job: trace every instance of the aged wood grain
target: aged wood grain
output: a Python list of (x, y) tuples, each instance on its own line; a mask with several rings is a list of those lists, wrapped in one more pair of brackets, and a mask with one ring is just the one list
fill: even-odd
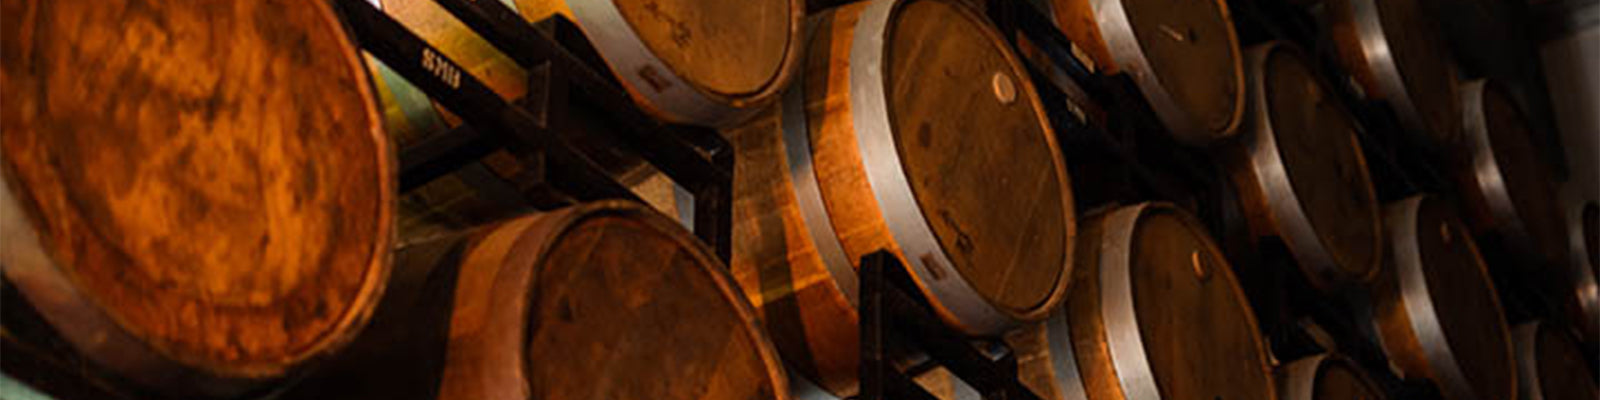
[[(1066, 318), (1067, 331), (1050, 329), (1060, 325), (1031, 325), (1006, 337), (1017, 355), (1023, 382), (1047, 399), (1073, 398), (1067, 394), (1080, 389), (1093, 400), (1126, 399), (1132, 395), (1123, 392), (1121, 380), (1142, 379), (1155, 384), (1161, 398), (1186, 399), (1276, 399), (1272, 377), (1266, 362), (1266, 351), (1254, 317), (1225, 260), (1196, 221), (1173, 208), (1148, 208), (1136, 223), (1131, 247), (1116, 246), (1103, 239), (1110, 228), (1103, 214), (1084, 224), (1073, 287), (1066, 306), (1050, 318)], [(1107, 289), (1101, 280), (1103, 261), (1126, 253), (1130, 264), (1109, 266), (1128, 269), (1131, 275), (1134, 315), (1113, 314), (1102, 296)], [(1108, 320), (1134, 318), (1146, 356), (1143, 360), (1115, 359), (1107, 335), (1122, 335), (1108, 330)], [(1057, 380), (1052, 358), (1074, 356), (1080, 381)], [(1069, 336), (1073, 355), (1052, 354), (1046, 339)], [(1143, 372), (1121, 368), (1131, 362), (1147, 363), (1151, 369)]]
[[(929, 221), (939, 242), (957, 265), (936, 267), (942, 279), (964, 279), (978, 287), (978, 293), (1013, 319), (1038, 319), (1065, 289), (1075, 220), (1063, 165), (1037, 100), (1016, 60), (972, 11), (943, 1), (919, 0), (901, 4), (885, 50), (890, 124), (922, 215)], [(740, 128), (725, 131), (736, 151), (733, 271), (760, 312), (779, 349), (798, 374), (841, 396), (855, 393), (859, 353), (855, 311), (817, 253), (818, 240), (838, 240), (851, 262), (882, 248), (899, 253), (868, 180), (860, 148), (851, 95), (851, 50), (860, 16), (867, 3), (851, 3), (816, 15), (800, 81), (805, 116), (784, 115), (774, 106)], [(789, 165), (791, 161), (811, 162), (833, 237), (812, 237), (799, 208)], [(789, 160), (780, 120), (804, 118), (811, 160)], [(1008, 101), (1000, 101), (994, 90), (997, 73), (1014, 85)], [(941, 29), (940, 41), (929, 36)]]
[(6, 178), (28, 210), (31, 223), (55, 263), (123, 329), (181, 364), (224, 376), (256, 379), (279, 376), (358, 330), (387, 273), (392, 193), (391, 154), (357, 55), (327, 7), (280, 1), (221, 3), (190, 1), (154, 2), (117, 0), (90, 2), (7, 1), (0, 89), (7, 103), (0, 121)]
[(1363, 278), (1371, 277), (1381, 261), (1382, 252), (1377, 203), (1356, 136), (1356, 123), (1304, 60), (1290, 52), (1279, 51), (1270, 56), (1264, 68), (1265, 109), (1270, 119), (1270, 132), (1257, 132), (1274, 136), (1293, 190), (1319, 239), (1332, 255), (1335, 266), (1348, 277)]
[(759, 325), (756, 314), (722, 264), (688, 232), (667, 217), (634, 202), (606, 201), (532, 214), (400, 250), (392, 293), (378, 310), (375, 324), (364, 332), (351, 351), (284, 396), (290, 399), (350, 398), (355, 399), (427, 398), (468, 400), (559, 399), (788, 399), (788, 389), (781, 361)]
[[(757, 106), (772, 98), (785, 83), (799, 46), (798, 39), (803, 9), (795, 0), (601, 0), (612, 2), (628, 25), (615, 27), (583, 27), (587, 29), (628, 29), (671, 70), (657, 73), (674, 73), (696, 88), (718, 96), (736, 107)], [(559, 14), (571, 18), (572, 12), (566, 0), (515, 0), (516, 8), (529, 21), (538, 21)], [(618, 74), (645, 73), (641, 71), (617, 71)]]
[(1099, 19), (1109, 17), (1097, 15), (1095, 8), (1110, 9), (1113, 1), (1096, 6), (1091, 5), (1097, 0), (1051, 0), (1058, 27), (1093, 60), (1097, 68), (1111, 74), (1124, 73), (1152, 74), (1179, 107), (1192, 115), (1196, 124), (1220, 138), (1238, 129), (1243, 111), (1243, 81), (1241, 55), (1226, 2), (1221, 0), (1187, 1), (1136, 0), (1118, 0), (1143, 55), (1149, 62), (1149, 71), (1134, 67), (1128, 59), (1116, 59), (1108, 41)]
[(1066, 241), (1070, 212), (1058, 206), (1071, 198), (1055, 165), (1057, 146), (1040, 146), (1053, 138), (1039, 108), (1014, 93), (1029, 78), (1014, 71), (1018, 61), (984, 36), (949, 34), (949, 30), (975, 23), (972, 15), (944, 3), (923, 2), (906, 5), (893, 28), (888, 66), (890, 112), (899, 151), (920, 208), (960, 273), (993, 303), (1020, 312), (1040, 307), (1053, 294), (1069, 248), (1057, 245)]

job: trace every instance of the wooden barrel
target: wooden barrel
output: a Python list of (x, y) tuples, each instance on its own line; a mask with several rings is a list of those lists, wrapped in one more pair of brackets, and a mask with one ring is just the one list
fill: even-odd
[(0, 124), (4, 182), (0, 187), (4, 274), (57, 331), (80, 352), (131, 381), (180, 397), (235, 395), (294, 373), (313, 360), (338, 349), (364, 325), (388, 275), (394, 181), (392, 156), (358, 55), (329, 7), (322, 2), (65, 2), (5, 0), (0, 89), (6, 102)]
[(1246, 50), (1249, 108), (1247, 123), (1240, 137), (1222, 147), (1220, 158), (1232, 177), (1254, 236), (1280, 238), (1311, 283), (1326, 291), (1344, 284), (1365, 282), (1375, 275), (1382, 260), (1382, 230), (1376, 197), (1356, 133), (1357, 124), (1326, 84), (1320, 79), (1301, 52), (1285, 44), (1269, 43)]
[(785, 97), (781, 109), (771, 109), (748, 125), (727, 132), (736, 151), (732, 267), (791, 367), (823, 388), (842, 396), (855, 393), (859, 357), (855, 269), (862, 256), (885, 248), (900, 256), (943, 321), (972, 334), (997, 334), (1021, 320), (1038, 320), (1061, 298), (1069, 278), (1075, 215), (1065, 165), (1026, 72), (998, 33), (981, 16), (960, 5), (940, 0), (871, 0), (824, 11), (813, 18), (804, 75)]
[(1050, 0), (1048, 5), (1057, 25), (1098, 70), (1110, 74), (1127, 74), (1139, 89), (1160, 120), (1178, 140), (1199, 146), (1232, 135), (1241, 127), (1246, 99), (1241, 51), (1227, 4), (1222, 0), (1183, 1), (1179, 2), (1151, 0)]
[(1386, 392), (1370, 378), (1363, 368), (1343, 357), (1333, 354), (1321, 354), (1288, 363), (1280, 367), (1278, 377), (1279, 393), (1287, 400), (1380, 400), (1388, 398)]
[(1578, 257), (1588, 261), (1590, 270), (1595, 271), (1595, 275), (1600, 276), (1600, 202), (1591, 201), (1584, 204), (1581, 213), (1581, 231), (1580, 235), (1586, 257)]
[(514, 0), (517, 10), (530, 21), (537, 21), (559, 14), (576, 22), (614, 73), (640, 105), (659, 117), (673, 122), (718, 125), (726, 125), (749, 117), (752, 111), (775, 97), (785, 87), (803, 49), (800, 40), (805, 7), (803, 0), (663, 0), (648, 1), (588, 0)]
[(1326, 3), (1329, 31), (1335, 43), (1342, 66), (1353, 76), (1368, 98), (1382, 100), (1395, 114), (1406, 129), (1424, 136), (1443, 149), (1454, 149), (1461, 144), (1460, 104), (1457, 93), (1455, 68), (1447, 48), (1438, 33), (1438, 28), (1418, 0), (1331, 0)]
[(788, 399), (788, 390), (781, 361), (756, 322), (756, 315), (724, 267), (703, 244), (671, 220), (637, 203), (607, 200), (526, 216), (399, 250), (390, 292), (378, 307), (371, 326), (356, 339), (350, 350), (284, 397), (294, 399), (348, 398), (353, 399), (431, 398), (444, 399)]
[(1512, 332), (1517, 359), (1518, 389), (1521, 400), (1586, 400), (1600, 398), (1600, 392), (1594, 379), (1594, 372), (1582, 348), (1566, 331), (1556, 326), (1538, 321), (1533, 321), (1517, 326)]
[(1577, 218), (1568, 218), (1569, 242), (1569, 262), (1565, 268), (1559, 268), (1553, 279), (1549, 279), (1560, 295), (1570, 326), (1574, 327), (1581, 341), (1592, 348), (1600, 346), (1600, 271), (1597, 267), (1596, 249), (1600, 244), (1595, 241), (1600, 238), (1600, 203), (1590, 201), (1581, 204)]
[(1372, 288), (1375, 325), (1381, 347), (1406, 378), (1424, 378), (1433, 380), (1447, 399), (1513, 399), (1517, 385), (1508, 330), (1495, 289), (1469, 232), (1459, 221), (1455, 210), (1440, 197), (1416, 196), (1387, 205), (1384, 213), (1390, 242), (1385, 272)]
[[(755, 109), (771, 101), (788, 82), (801, 50), (799, 40), (805, 8), (802, 0), (674, 0), (668, 1), (498, 0), (533, 23), (559, 14), (575, 22), (637, 103), (653, 115), (672, 122), (711, 125), (728, 125), (749, 117)], [(525, 92), (526, 72), (434, 2), (426, 0), (379, 0), (384, 10), (503, 95), (513, 99)]]
[(1499, 84), (1483, 80), (1464, 83), (1461, 87), (1464, 131), (1468, 154), (1468, 163), (1460, 167), (1456, 174), (1465, 208), (1464, 212), (1475, 233), (1495, 235), (1517, 250), (1539, 258), (1551, 265), (1564, 265), (1567, 257), (1567, 240), (1553, 174), (1539, 149), (1540, 140), (1516, 101)]
[(1277, 399), (1266, 352), (1252, 311), (1229, 265), (1197, 219), (1167, 203), (1145, 203), (1115, 209), (1087, 220), (1081, 235), (1074, 273), (1074, 286), (1064, 307), (1059, 308), (1043, 323), (1027, 327), (1007, 337), (1017, 354), (1023, 383), (1047, 398), (1104, 400), (1118, 399)]

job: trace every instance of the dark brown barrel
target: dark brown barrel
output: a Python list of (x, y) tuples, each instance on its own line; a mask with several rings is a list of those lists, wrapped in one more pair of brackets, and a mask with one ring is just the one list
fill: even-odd
[(1494, 234), (1519, 252), (1526, 253), (1552, 265), (1564, 265), (1567, 255), (1567, 239), (1553, 173), (1541, 154), (1535, 132), (1518, 104), (1504, 88), (1494, 82), (1478, 80), (1461, 85), (1461, 95), (1465, 140), (1469, 161), (1456, 172), (1466, 217), (1476, 234)]
[(1383, 248), (1379, 208), (1356, 133), (1357, 123), (1342, 106), (1336, 94), (1320, 79), (1301, 52), (1285, 44), (1269, 43), (1246, 50), (1249, 108), (1241, 136), (1222, 147), (1220, 157), (1233, 179), (1251, 227), (1256, 236), (1280, 238), (1313, 285), (1328, 291), (1343, 284), (1365, 282), (1375, 275), (1382, 260)]
[(1517, 359), (1518, 389), (1521, 400), (1586, 400), (1600, 398), (1600, 391), (1597, 387), (1591, 366), (1581, 346), (1563, 328), (1543, 322), (1535, 321), (1521, 324), (1512, 331)]
[(1574, 327), (1581, 341), (1592, 348), (1600, 346), (1600, 272), (1596, 265), (1595, 252), (1597, 234), (1596, 228), (1600, 228), (1600, 203), (1592, 202), (1581, 203), (1576, 218), (1568, 218), (1569, 242), (1569, 262), (1565, 267), (1557, 269), (1554, 279), (1547, 279), (1562, 301), (1570, 327)]
[(1388, 398), (1387, 394), (1374, 382), (1360, 366), (1341, 356), (1333, 354), (1319, 354), (1286, 364), (1279, 368), (1278, 377), (1279, 392), (1285, 400), (1382, 400)]
[(1242, 125), (1245, 106), (1243, 65), (1240, 48), (1227, 4), (1222, 0), (1181, 1), (1139, 0), (1049, 0), (1057, 25), (1098, 70), (1111, 74), (1127, 74), (1138, 87), (1160, 120), (1177, 139), (1190, 144), (1201, 145), (1235, 134)]
[(1447, 399), (1514, 399), (1517, 382), (1508, 330), (1494, 286), (1469, 232), (1459, 221), (1455, 209), (1439, 197), (1417, 196), (1386, 205), (1385, 222), (1389, 231), (1389, 250), (1384, 272), (1372, 289), (1375, 322), (1381, 347), (1406, 378), (1430, 379), (1436, 383)]
[(1406, 129), (1424, 136), (1443, 149), (1454, 149), (1461, 144), (1460, 105), (1457, 95), (1455, 67), (1435, 24), (1418, 0), (1331, 0), (1326, 3), (1329, 31), (1335, 43), (1342, 66), (1351, 74), (1369, 98), (1381, 100), (1390, 107)]
[(1064, 163), (1026, 72), (1000, 36), (982, 17), (960, 4), (937, 0), (875, 0), (842, 6), (814, 16), (804, 74), (779, 108), (728, 134), (736, 152), (733, 268), (789, 363), (802, 376), (839, 395), (855, 393), (859, 335), (855, 316), (856, 266), (862, 256), (884, 248), (900, 255), (942, 319), (967, 333), (997, 334), (1021, 320), (1038, 320), (1063, 294), (1069, 275), (1075, 216)]
[(1581, 214), (1581, 239), (1586, 257), (1578, 257), (1587, 259), (1590, 269), (1595, 271), (1596, 276), (1600, 276), (1600, 202), (1591, 201), (1584, 204)]
[(375, 314), (373, 323), (344, 355), (284, 397), (295, 399), (370, 399), (421, 398), (491, 400), (534, 399), (787, 399), (788, 391), (781, 361), (756, 322), (756, 315), (724, 267), (704, 245), (670, 219), (631, 201), (606, 201), (524, 216), (467, 233), (400, 249), (390, 290)]
[(1043, 323), (1029, 326), (1007, 337), (1017, 354), (1020, 374), (1026, 385), (1050, 399), (1277, 399), (1266, 351), (1252, 311), (1229, 265), (1197, 219), (1166, 203), (1145, 203), (1115, 209), (1089, 219), (1080, 237), (1073, 287), (1066, 304)]
[(321, 2), (69, 2), (6, 0), (4, 13), (0, 90), (6, 102), (0, 124), (4, 174), (0, 205), (5, 250), (0, 255), (5, 275), (56, 330), (82, 354), (134, 382), (180, 397), (234, 395), (292, 374), (315, 359), (340, 348), (365, 324), (388, 275), (394, 181), (392, 155), (358, 56), (329, 7)]

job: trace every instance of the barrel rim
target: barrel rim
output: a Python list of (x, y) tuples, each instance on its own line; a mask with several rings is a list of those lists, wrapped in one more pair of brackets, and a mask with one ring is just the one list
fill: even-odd
[[(30, 216), (34, 213), (12, 193), (21, 183), (10, 176), (15, 172), (6, 167), (0, 174), (0, 210), (12, 223), (3, 224), (6, 244), (3, 273), (40, 314), (78, 352), (110, 371), (128, 378), (133, 383), (167, 394), (221, 396), (244, 394), (272, 382), (289, 380), (309, 363), (324, 359), (356, 338), (360, 330), (372, 317), (390, 274), (391, 248), (395, 240), (393, 220), (398, 179), (387, 167), (377, 169), (381, 175), (375, 201), (378, 206), (377, 231), (360, 288), (336, 322), (302, 349), (287, 357), (237, 365), (183, 356), (162, 345), (140, 338), (91, 295), (80, 290), (70, 272), (58, 263), (44, 246)], [(352, 76), (365, 77), (368, 70), (329, 4), (318, 2), (311, 6), (325, 23), (313, 29), (325, 29)], [(366, 134), (373, 142), (378, 164), (397, 165), (388, 136), (384, 132), (373, 87), (362, 81), (351, 89), (361, 98), (369, 125)]]
[(1234, 90), (1242, 95), (1235, 96), (1231, 114), (1226, 125), (1221, 130), (1214, 130), (1197, 121), (1193, 114), (1179, 106), (1175, 98), (1160, 81), (1135, 32), (1124, 5), (1125, 0), (1089, 0), (1089, 6), (1096, 17), (1095, 21), (1111, 57), (1118, 63), (1120, 68), (1125, 68), (1154, 112), (1175, 139), (1188, 144), (1198, 146), (1238, 135), (1244, 123), (1247, 105), (1245, 93), (1247, 87), (1243, 54), (1230, 10), (1225, 0), (1210, 0), (1216, 7), (1227, 26), (1227, 40), (1234, 62)]
[[(1544, 393), (1544, 382), (1538, 379), (1541, 375), (1539, 371), (1539, 348), (1547, 342), (1540, 340), (1554, 334), (1556, 338), (1563, 340), (1573, 348), (1583, 349), (1582, 344), (1567, 331), (1559, 328), (1563, 326), (1542, 320), (1533, 320), (1516, 325), (1512, 330), (1512, 340), (1515, 352), (1516, 374), (1524, 379), (1518, 379), (1517, 388), (1521, 400), (1544, 400), (1548, 397)], [(1592, 371), (1585, 370), (1585, 377)], [(1593, 368), (1592, 364), (1585, 367)]]
[[(1138, 229), (1145, 217), (1156, 215), (1168, 215), (1176, 218), (1200, 240), (1223, 265), (1213, 265), (1212, 279), (1224, 279), (1248, 326), (1248, 331), (1257, 351), (1256, 358), (1262, 372), (1268, 371), (1267, 349), (1259, 332), (1259, 324), (1242, 289), (1205, 226), (1196, 217), (1168, 202), (1146, 202), (1111, 210), (1095, 223), (1102, 228), (1096, 268), (1098, 277), (1100, 318), (1103, 323), (1107, 350), (1112, 361), (1119, 387), (1126, 398), (1151, 399), (1161, 398), (1154, 371), (1148, 361), (1138, 318), (1131, 271), (1132, 251)], [(1273, 392), (1275, 387), (1266, 389)]]
[[(1265, 70), (1273, 55), (1281, 53), (1293, 57), (1314, 72), (1300, 48), (1278, 41), (1273, 41), (1246, 49), (1247, 79), (1249, 83), (1247, 95), (1250, 99), (1250, 125), (1241, 136), (1255, 185), (1260, 188), (1271, 217), (1269, 223), (1279, 234), (1309, 281), (1320, 290), (1331, 291), (1343, 285), (1371, 282), (1381, 270), (1384, 229), (1381, 222), (1381, 212), (1365, 156), (1359, 146), (1359, 139), (1352, 131), (1350, 140), (1359, 169), (1365, 201), (1369, 206), (1371, 245), (1376, 253), (1358, 276), (1341, 268), (1326, 239), (1316, 229), (1295, 190), (1278, 144), (1277, 134), (1267, 102), (1268, 94)], [(1359, 130), (1348, 110), (1338, 105), (1341, 114), (1351, 121), (1353, 128)], [(1318, 77), (1317, 82), (1323, 90), (1328, 91), (1328, 84)]]
[[(755, 91), (744, 93), (723, 93), (686, 78), (678, 69), (665, 62), (643, 41), (612, 0), (565, 0), (571, 16), (615, 75), (626, 83), (623, 88), (638, 100), (640, 106), (672, 122), (708, 124), (719, 127), (728, 127), (751, 118), (785, 88), (802, 66), (800, 61), (805, 46), (803, 37), (806, 14), (803, 0), (788, 0), (790, 25), (782, 60), (772, 78)], [(643, 89), (658, 87), (639, 72), (645, 70), (661, 71), (666, 73), (651, 76), (666, 82), (653, 91)]]
[[(547, 255), (564, 236), (590, 219), (607, 216), (624, 216), (655, 230), (682, 248), (714, 282), (722, 299), (731, 306), (739, 319), (743, 320), (743, 335), (751, 339), (761, 361), (767, 367), (765, 371), (777, 399), (788, 399), (790, 395), (787, 373), (774, 345), (766, 333), (754, 308), (738, 286), (731, 272), (722, 261), (715, 256), (711, 249), (675, 220), (663, 215), (646, 205), (629, 200), (601, 200), (510, 220), (503, 224), (527, 224), (515, 234), (513, 252), (506, 254), (500, 268), (525, 269), (528, 276), (514, 285), (495, 285), (494, 291), (523, 296), (526, 304), (520, 312), (529, 313), (534, 307), (541, 276), (546, 268)], [(522, 315), (523, 323), (511, 324), (524, 333), (508, 337), (519, 341), (512, 347), (518, 349), (517, 358), (527, 362), (528, 336), (538, 321)], [(486, 352), (504, 351), (505, 347), (485, 341), (468, 341), (469, 351)], [(528, 384), (526, 372), (518, 374), (519, 384)], [(524, 363), (516, 366), (525, 371), (531, 364)], [(496, 225), (488, 231), (493, 232), (506, 225)], [(530, 244), (535, 248), (519, 248)], [(447, 369), (454, 364), (446, 363)]]
[(1352, 371), (1352, 375), (1366, 387), (1382, 394), (1381, 389), (1365, 370), (1348, 358), (1338, 353), (1330, 352), (1325, 352), (1290, 362), (1282, 367), (1279, 379), (1280, 394), (1287, 399), (1314, 400), (1318, 381), (1330, 367), (1340, 366)]
[[(966, 333), (980, 335), (997, 335), (1023, 321), (1036, 321), (1047, 317), (1050, 310), (1064, 298), (1072, 270), (1073, 239), (1076, 235), (1076, 216), (1063, 157), (1059, 152), (1052, 152), (1052, 162), (1062, 193), (1065, 237), (1061, 271), (1051, 293), (1034, 308), (1021, 310), (1006, 309), (989, 302), (967, 279), (928, 280), (924, 278), (936, 276), (925, 263), (924, 257), (944, 266), (954, 266), (922, 211), (901, 161), (886, 94), (888, 40), (895, 17), (903, 6), (913, 2), (942, 0), (873, 0), (865, 3), (851, 39), (848, 68), (850, 87), (849, 108), (864, 171), (883, 219), (912, 273), (911, 278), (930, 298), (936, 314)], [(962, 5), (946, 3), (972, 22), (982, 35), (998, 46), (1004, 42), (993, 27)], [(1021, 78), (1019, 91), (1036, 111), (1044, 109), (1030, 81)], [(1058, 148), (1053, 131), (1043, 113), (1035, 113), (1047, 143)], [(1019, 69), (1020, 61), (1004, 46), (999, 51), (1017, 76), (1026, 76)]]
[(1525, 112), (1500, 82), (1488, 79), (1475, 79), (1462, 84), (1459, 91), (1462, 108), (1464, 140), (1469, 160), (1466, 173), (1472, 184), (1469, 190), (1476, 190), (1470, 198), (1475, 198), (1485, 206), (1494, 222), (1480, 224), (1506, 238), (1515, 246), (1537, 252), (1537, 242), (1518, 210), (1496, 156), (1492, 136), (1488, 130), (1488, 117), (1485, 105), (1491, 90), (1510, 100), (1512, 107), (1518, 118), (1526, 121)]
[[(1383, 29), (1382, 18), (1375, 0), (1337, 0), (1344, 4), (1335, 4), (1347, 8), (1361, 56), (1365, 60), (1366, 71), (1355, 71), (1370, 76), (1378, 91), (1378, 97), (1385, 99), (1402, 124), (1411, 131), (1421, 133), (1432, 132), (1439, 127), (1430, 127), (1416, 103), (1413, 92), (1406, 85), (1393, 52), (1388, 33)], [(1455, 68), (1449, 68), (1441, 73), (1448, 74), (1451, 81), (1456, 81), (1457, 72)], [(1444, 137), (1451, 137), (1452, 132), (1435, 132)], [(1450, 148), (1458, 143), (1434, 143)]]
[(1519, 394), (1524, 400), (1544, 400), (1542, 388), (1537, 380), (1531, 378), (1540, 376), (1537, 359), (1538, 338), (1542, 327), (1541, 321), (1536, 320), (1520, 324), (1512, 329), (1512, 341), (1515, 348), (1517, 373), (1530, 379), (1520, 379), (1517, 383)]
[[(815, 246), (822, 263), (831, 278), (830, 282), (846, 299), (853, 308), (859, 300), (859, 284), (856, 271), (836, 233), (821, 193), (821, 179), (816, 174), (810, 140), (809, 118), (805, 112), (804, 85), (796, 85), (785, 92), (781, 101), (780, 121), (783, 145), (794, 197), (811, 243)], [(808, 23), (808, 42), (814, 27)]]
[[(1455, 357), (1455, 351), (1451, 348), (1439, 317), (1425, 273), (1418, 236), (1421, 210), (1425, 202), (1431, 207), (1448, 207), (1441, 198), (1430, 195), (1416, 195), (1387, 205), (1385, 209), (1385, 223), (1391, 232), (1390, 238), (1393, 273), (1397, 279), (1397, 298), (1408, 317), (1406, 327), (1421, 351), (1430, 373), (1439, 384), (1441, 390), (1452, 397), (1471, 399), (1475, 391)], [(1498, 330), (1508, 340), (1503, 345), (1504, 354), (1512, 354), (1509, 329), (1503, 315), (1503, 308), (1476, 244), (1464, 237), (1463, 241), (1476, 261), (1473, 270), (1485, 284)], [(1510, 375), (1512, 389), (1515, 390), (1517, 379), (1514, 373)], [(1455, 221), (1458, 233), (1466, 233), (1459, 221)]]
[(1567, 218), (1570, 264), (1563, 267), (1568, 270), (1566, 277), (1573, 285), (1570, 297), (1575, 302), (1577, 314), (1572, 320), (1578, 322), (1572, 324), (1583, 337), (1592, 338), (1600, 334), (1600, 281), (1600, 277), (1595, 276), (1596, 265), (1591, 264), (1590, 253), (1597, 249), (1588, 249), (1584, 229), (1586, 229), (1584, 218), (1600, 215), (1600, 202), (1589, 200), (1578, 202), (1575, 207), (1578, 218)]
[(1082, 375), (1079, 369), (1073, 342), (1070, 317), (1068, 307), (1060, 307), (1043, 323), (1052, 369), (1052, 375), (1062, 393), (1064, 400), (1089, 400)]

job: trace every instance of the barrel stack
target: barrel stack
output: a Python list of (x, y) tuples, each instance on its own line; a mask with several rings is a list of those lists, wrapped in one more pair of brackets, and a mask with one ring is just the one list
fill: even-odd
[[(724, 126), (737, 125), (777, 99), (799, 67), (803, 13), (799, 0), (766, 0), (751, 2), (681, 1), (671, 2), (527, 0), (506, 0), (479, 6), (504, 7), (532, 22), (548, 25), (539, 34), (550, 34), (557, 19), (576, 24), (600, 58), (641, 108), (669, 122)], [(400, 204), (401, 243), (420, 241), (532, 211), (515, 188), (527, 179), (519, 175), (532, 168), (518, 154), (500, 149), (450, 174), (406, 193)], [(379, 7), (506, 99), (515, 101), (527, 94), (529, 71), (432, 0), (378, 0)], [(598, 132), (618, 129), (608, 124), (605, 110), (569, 108), (581, 130), (597, 134), (566, 139), (586, 148), (615, 177), (655, 207), (671, 215), (680, 215), (673, 187), (656, 169)], [(368, 58), (384, 110), (385, 125), (401, 147), (450, 133), (462, 122), (373, 58)]]
[[(1585, 192), (1586, 160), (1558, 161), (1537, 80), (1495, 73), (1516, 60), (1460, 41), (1473, 23), (1429, 0), (1162, 1), (1154, 0), (273, 0), (242, 3), (0, 0), (0, 349), (0, 397), (27, 386), (59, 399), (902, 399), (1022, 398), (1092, 400), (1211, 399), (1590, 399), (1596, 396), (1600, 319), (1600, 208)], [(1473, 3), (1461, 13), (1522, 8)], [(1553, 0), (1528, 11), (1584, 8)], [(1514, 17), (1491, 28), (1516, 32)]]

